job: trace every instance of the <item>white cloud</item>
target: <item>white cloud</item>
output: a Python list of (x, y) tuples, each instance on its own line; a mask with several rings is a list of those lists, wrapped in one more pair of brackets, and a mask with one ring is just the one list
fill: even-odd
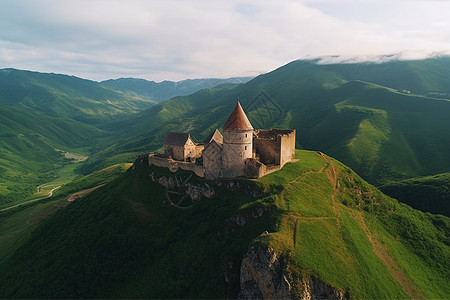
[(276, 1), (204, 1), (74, 0), (1, 0), (0, 5), (0, 67), (12, 67), (49, 72), (65, 73), (97, 80), (110, 78), (134, 76), (154, 80), (253, 75), (266, 72), (292, 60), (322, 56), (339, 55), (344, 59), (376, 59), (379, 55), (403, 52), (424, 55), (450, 49), (450, 22), (446, 12), (450, 11), (450, 3), (446, 1), (358, 1), (354, 0), (336, 1), (296, 1), (292, 0)]

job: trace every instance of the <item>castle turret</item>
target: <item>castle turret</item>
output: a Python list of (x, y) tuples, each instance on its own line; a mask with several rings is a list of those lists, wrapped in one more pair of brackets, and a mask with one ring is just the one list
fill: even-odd
[(223, 127), (223, 138), (222, 177), (236, 177), (245, 175), (245, 159), (252, 158), (253, 152), (253, 128), (242, 108), (239, 101)]

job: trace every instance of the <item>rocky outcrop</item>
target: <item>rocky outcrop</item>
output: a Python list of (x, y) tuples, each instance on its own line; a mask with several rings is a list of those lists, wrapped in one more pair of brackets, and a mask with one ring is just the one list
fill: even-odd
[(292, 294), (293, 278), (291, 273), (287, 269), (287, 261), (283, 258), (271, 248), (261, 243), (255, 243), (250, 246), (241, 263), (240, 276), (240, 290), (238, 296), (239, 299), (292, 299)]
[(253, 208), (249, 210), (241, 211), (239, 211), (235, 214), (227, 218), (225, 222), (230, 225), (237, 225), (237, 227), (242, 227), (254, 219), (262, 217), (266, 212), (270, 211), (270, 207), (266, 206), (259, 206)]
[(238, 296), (239, 299), (343, 299), (349, 299), (348, 295), (340, 290), (325, 283), (319, 279), (313, 276), (300, 279), (294, 279), (293, 273), (289, 271), (289, 259), (285, 256), (281, 255), (269, 246), (258, 242), (251, 245), (242, 260), (240, 272), (240, 290)]
[(193, 200), (204, 198), (209, 198), (213, 197), (217, 189), (224, 188), (228, 190), (242, 192), (255, 198), (263, 195), (263, 190), (252, 185), (239, 182), (229, 181), (223, 181), (219, 180), (215, 181), (191, 182), (189, 180), (191, 175), (182, 174), (170, 175), (161, 175), (154, 171), (150, 171), (149, 174), (151, 181), (155, 182), (169, 189), (179, 188), (183, 188), (186, 195), (190, 197)]
[(200, 184), (196, 184), (186, 183), (185, 186), (186, 188), (185, 193), (193, 200), (199, 199), (202, 198), (210, 198), (215, 195), (215, 191), (212, 186), (211, 186), (206, 183)]
[(319, 279), (313, 276), (302, 280), (303, 292), (300, 299), (341, 299), (339, 300), (349, 299), (349, 294), (344, 292), (325, 283)]

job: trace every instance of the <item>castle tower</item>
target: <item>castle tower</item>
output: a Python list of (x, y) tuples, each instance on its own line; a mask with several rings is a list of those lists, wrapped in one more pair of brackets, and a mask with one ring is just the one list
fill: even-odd
[(223, 127), (222, 175), (222, 177), (228, 178), (241, 176), (245, 176), (245, 162), (247, 158), (252, 158), (253, 150), (253, 128), (242, 108), (239, 101)]

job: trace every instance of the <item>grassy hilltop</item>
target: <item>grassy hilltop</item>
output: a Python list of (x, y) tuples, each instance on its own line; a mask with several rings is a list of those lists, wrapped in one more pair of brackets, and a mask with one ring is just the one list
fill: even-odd
[[(449, 245), (450, 220), (446, 217), (422, 213), (386, 196), (363, 180), (350, 169), (332, 158), (317, 152), (297, 151), (298, 162), (288, 164), (281, 170), (257, 180), (221, 180), (212, 197), (199, 199), (182, 209), (167, 205), (168, 195), (177, 195), (184, 192), (183, 188), (167, 192), (166, 188), (150, 180), (149, 173), (160, 176), (175, 176), (167, 170), (141, 164), (134, 170), (130, 170), (113, 181), (45, 218), (29, 236), (0, 260), (0, 298), (232, 298), (238, 295), (241, 260), (250, 245), (263, 245), (272, 249), (286, 261), (285, 269), (294, 277), (293, 293), (298, 296), (302, 293), (301, 279), (315, 277), (353, 298), (445, 298), (450, 294), (449, 279), (450, 250)], [(6, 219), (0, 214), (0, 234), (7, 234), (10, 229), (1, 226), (22, 212), (18, 209), (7, 213)], [(179, 172), (178, 176), (190, 177), (189, 182), (202, 184), (203, 180), (185, 172)], [(242, 187), (233, 190), (223, 187), (231, 182)], [(17, 232), (13, 239), (24, 239)], [(249, 190), (260, 191), (250, 196)]]

